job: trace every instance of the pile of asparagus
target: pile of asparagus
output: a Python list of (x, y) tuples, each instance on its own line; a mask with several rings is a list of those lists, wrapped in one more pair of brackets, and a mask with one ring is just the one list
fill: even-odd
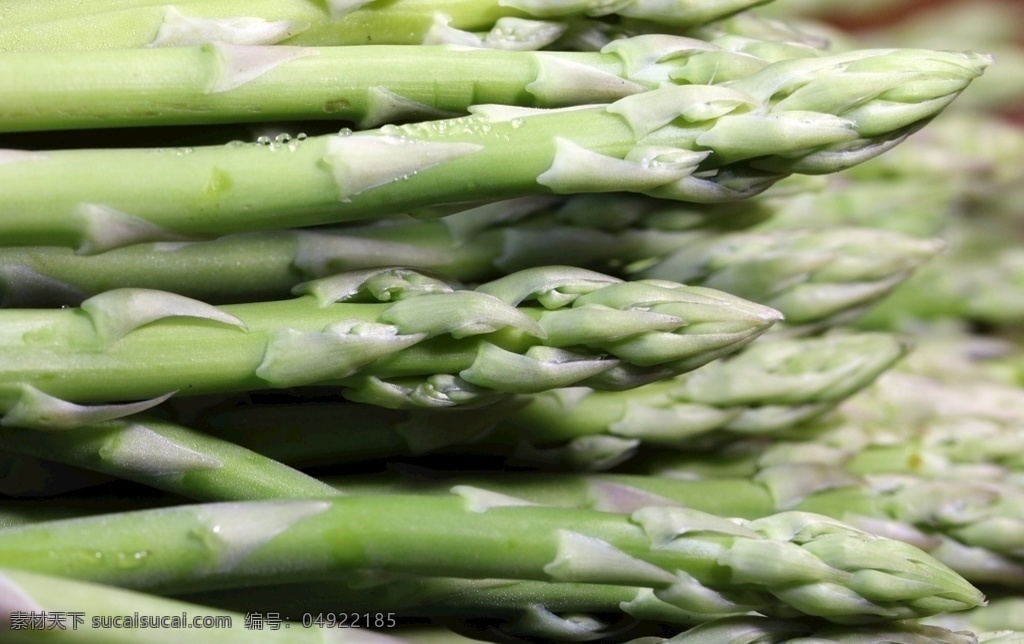
[[(1024, 353), (1015, 334), (1024, 316), (1020, 282), (989, 278), (1020, 264), (1015, 247), (1023, 130), (996, 115), (1016, 89), (983, 92), (992, 49), (1021, 53), (1014, 35), (950, 50), (898, 29), (854, 34), (762, 0), (206, 0), (4, 1), (0, 22), (0, 624), (3, 641), (138, 642), (635, 642), (1011, 642), (1024, 636), (1013, 616), (1014, 590), (1024, 585), (1024, 495), (1017, 444), (1024, 421)], [(993, 25), (1012, 19), (1013, 5), (992, 5)], [(146, 621), (181, 616), (181, 629)]]

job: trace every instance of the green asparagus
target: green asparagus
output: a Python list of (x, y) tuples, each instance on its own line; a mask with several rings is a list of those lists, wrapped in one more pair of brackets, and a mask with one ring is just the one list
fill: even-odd
[[(1018, 448), (1024, 401), (1017, 303), (1021, 131), (1017, 125), (945, 106), (1008, 110), (1003, 101), (1020, 94), (1014, 11), (954, 3), (941, 21), (856, 35), (807, 20), (778, 21), (744, 10), (762, 0), (195, 0), (2, 0), (0, 27), (0, 432), (0, 640), (180, 641), (177, 630), (7, 628), (48, 615), (183, 614), (229, 616), (232, 629), (190, 629), (198, 641), (598, 641), (616, 644), (691, 642), (1015, 642), (1023, 637), (1005, 617), (1024, 581), (1024, 461)], [(384, 631), (300, 628), (311, 615), (359, 610), (410, 619)], [(1009, 600), (986, 613), (974, 582)], [(991, 61), (1001, 63), (964, 101), (955, 100)], [(832, 328), (856, 317), (858, 328), (899, 329), (901, 336)], [(261, 611), (293, 621), (257, 633)], [(949, 251), (906, 280), (941, 244)]]
[(837, 465), (808, 459), (776, 462), (767, 459), (753, 467), (742, 468), (728, 460), (728, 449), (720, 456), (677, 457), (651, 469), (654, 475), (612, 476), (549, 475), (534, 478), (521, 474), (512, 480), (489, 476), (427, 477), (412, 477), (406, 481), (388, 482), (335, 481), (339, 489), (356, 494), (418, 492), (446, 493), (453, 486), (468, 486), (481, 493), (560, 507), (593, 507), (604, 511), (632, 512), (645, 507), (676, 505), (728, 516), (738, 516), (750, 519), (788, 510), (819, 513), (856, 526), (871, 533), (903, 541), (923, 549), (974, 583), (994, 583), (1018, 588), (1024, 581), (1020, 517), (1024, 507), (1024, 494), (1018, 486), (1006, 483), (929, 480), (910, 474), (860, 475)]
[(796, 56), (817, 56), (818, 50), (768, 43), (747, 47), (752, 53), (728, 50), (707, 41), (653, 34), (611, 42), (599, 52), (517, 52), (449, 45), (411, 47), (403, 46), (306, 47), (215, 45), (137, 50), (104, 50), (93, 52), (8, 52), (0, 56), (0, 132), (149, 125), (229, 123), (256, 121), (325, 119), (351, 122), (364, 129), (389, 123), (461, 116), (474, 104), (487, 103), (540, 107), (559, 107), (591, 103), (606, 103), (667, 84), (722, 84), (751, 75), (774, 61)]
[(729, 624), (743, 623), (750, 632), (771, 628), (782, 638), (815, 632), (822, 637), (859, 637), (852, 641), (877, 642), (872, 637), (907, 637), (893, 641), (975, 642), (973, 635), (949, 633), (944, 624), (924, 626), (914, 621), (852, 626), (828, 625), (798, 617), (782, 620), (741, 613), (724, 617), (689, 613), (657, 598), (650, 589), (592, 584), (537, 582), (490, 579), (479, 580), (393, 576), (364, 571), (345, 580), (334, 580), (321, 584), (288, 584), (287, 598), (281, 598), (280, 588), (259, 587), (241, 591), (199, 594), (194, 597), (219, 607), (251, 606), (264, 610), (282, 610), (284, 615), (326, 608), (341, 601), (362, 611), (386, 606), (404, 614), (486, 620), (499, 636), (542, 637), (554, 641), (588, 641), (601, 638), (623, 641), (628, 633), (657, 625), (660, 631), (680, 632), (680, 637), (712, 636)]
[(947, 105), (991, 61), (979, 54), (899, 50), (870, 50), (836, 56), (780, 61), (728, 86), (675, 86), (632, 95), (609, 105), (543, 110), (489, 106), (476, 109), (473, 116), (291, 141), (285, 145), (242, 144), (191, 149), (22, 151), (0, 151), (0, 236), (6, 245), (63, 245), (92, 253), (144, 241), (167, 241), (279, 227), (305, 226), (370, 217), (445, 203), (500, 199), (530, 194), (626, 191), (689, 201), (715, 201), (753, 195), (790, 173), (828, 173), (860, 163), (894, 146)]
[(395, 0), (383, 4), (369, 0), (327, 0), (319, 4), (301, 0), (249, 0), (179, 1), (172, 5), (152, 0), (107, 0), (102, 8), (63, 0), (36, 1), (10, 0), (0, 21), (0, 51), (133, 48), (199, 44), (212, 41), (245, 44), (336, 45), (355, 44), (431, 44), (441, 42), (509, 48), (539, 48), (555, 40), (565, 28), (556, 20), (583, 15), (596, 16), (611, 15), (648, 20), (679, 27), (701, 24), (768, 1), (764, 0), (674, 0), (670, 2), (578, 0), (551, 2), (531, 0)]
[(854, 334), (757, 342), (728, 358), (713, 362), (687, 375), (624, 392), (604, 392), (581, 388), (566, 388), (516, 397), (506, 403), (485, 408), (438, 412), (386, 410), (364, 405), (334, 404), (320, 400), (313, 404), (240, 404), (236, 401), (219, 401), (211, 408), (178, 411), (181, 421), (280, 461), (303, 467), (403, 455), (421, 455), (455, 449), (501, 455), (523, 464), (598, 470), (619, 464), (633, 455), (641, 444), (687, 450), (708, 441), (724, 442), (740, 436), (770, 434), (819, 416), (871, 382), (904, 354), (905, 347), (896, 338), (882, 334)]
[(64, 432), (51, 432), (11, 427), (2, 428), (3, 447), (6, 451), (67, 463), (113, 476), (146, 484), (199, 501), (253, 500), (271, 498), (305, 497), (334, 494), (333, 489), (320, 481), (270, 459), (233, 444), (187, 428), (153, 418), (135, 418), (124, 421), (114, 421)]
[(665, 279), (717, 288), (774, 307), (784, 315), (788, 325), (828, 325), (851, 319), (864, 312), (907, 279), (913, 270), (940, 250), (942, 244), (936, 240), (918, 240), (887, 231), (864, 228), (832, 227), (826, 228), (769, 231), (708, 236), (696, 243), (686, 245), (653, 264), (631, 274), (636, 278)]
[(179, 643), (186, 631), (190, 641), (202, 644), (239, 644), (255, 641), (282, 644), (349, 642), (356, 644), (399, 644), (402, 640), (362, 630), (337, 631), (291, 624), (286, 628), (253, 630), (251, 621), (244, 615), (110, 587), (4, 568), (0, 573), (0, 586), (4, 615), (0, 628), (5, 642), (65, 641), (90, 644), (135, 643), (142, 641), (163, 644)]
[[(504, 202), (435, 220), (389, 220), (381, 224), (325, 230), (283, 230), (227, 236), (208, 242), (138, 244), (94, 255), (76, 255), (69, 249), (52, 246), (0, 249), (0, 304), (8, 306), (76, 306), (89, 295), (108, 289), (130, 287), (165, 290), (217, 303), (285, 297), (297, 283), (334, 272), (390, 264), (429, 268), (463, 281), (492, 279), (504, 273), (550, 263), (588, 266), (638, 279), (662, 279), (716, 288), (778, 309), (791, 327), (820, 327), (848, 321), (894, 289), (939, 248), (939, 240), (918, 240), (894, 232), (844, 227), (747, 233), (727, 232), (711, 227), (681, 231), (654, 228), (673, 215), (673, 201), (648, 213), (628, 228), (605, 230), (584, 221), (581, 226), (543, 208), (549, 202), (542, 198)], [(734, 204), (712, 204), (693, 214), (729, 218)], [(639, 205), (625, 195), (611, 203), (617, 206)], [(542, 210), (528, 216), (519, 216), (534, 205)]]
[[(197, 505), (54, 522), (0, 529), (0, 565), (162, 593), (181, 592), (328, 577), (343, 571), (369, 567), (387, 572), (468, 577), (621, 584), (652, 588), (660, 598), (681, 608), (741, 604), (766, 613), (811, 614), (842, 623), (909, 618), (981, 605), (984, 596), (957, 575), (913, 546), (865, 533), (831, 519), (805, 513), (783, 513), (751, 521), (728, 520), (693, 510), (652, 507), (629, 515), (528, 505), (467, 492), (440, 497), (391, 495)], [(118, 564), (130, 557), (130, 567)]]
[(7, 309), (0, 314), (0, 423), (11, 426), (57, 428), (104, 422), (152, 407), (175, 393), (187, 395), (321, 384), (337, 385), (345, 395), (387, 406), (446, 406), (484, 402), (505, 395), (580, 384), (613, 389), (634, 387), (697, 368), (750, 342), (780, 318), (777, 311), (713, 290), (661, 281), (625, 282), (599, 273), (566, 267), (546, 267), (521, 271), (471, 289), (407, 269), (368, 269), (305, 283), (302, 296), (291, 300), (217, 307), (164, 292), (124, 288), (92, 297), (75, 310)]
[(717, 231), (748, 227), (771, 217), (773, 211), (756, 203), (694, 204), (661, 200), (625, 192), (594, 199), (592, 195), (530, 197), (493, 203), (431, 220), (393, 217), (366, 225), (310, 230), (279, 230), (228, 236), (205, 242), (136, 244), (93, 255), (76, 255), (71, 249), (58, 247), (0, 247), (0, 306), (25, 308), (79, 305), (86, 298), (110, 289), (130, 287), (164, 290), (218, 304), (284, 298), (297, 283), (345, 271), (391, 265), (423, 267), (465, 282), (482, 281), (522, 269), (554, 263), (579, 266), (630, 261), (660, 256), (692, 239), (698, 230)]

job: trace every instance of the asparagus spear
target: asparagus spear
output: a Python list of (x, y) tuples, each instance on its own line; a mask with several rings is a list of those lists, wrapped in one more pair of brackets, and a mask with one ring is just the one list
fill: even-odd
[(473, 116), (294, 141), (285, 146), (248, 145), (158, 150), (71, 150), (48, 152), (0, 152), (0, 188), (6, 197), (0, 207), (0, 234), (7, 245), (66, 245), (90, 253), (133, 243), (357, 219), (456, 201), (494, 200), (529, 194), (629, 191), (682, 200), (713, 201), (749, 196), (789, 173), (826, 173), (854, 165), (891, 148), (947, 105), (990, 61), (981, 55), (903, 50), (873, 50), (838, 56), (781, 61), (726, 87), (693, 85), (663, 88), (624, 98), (606, 106), (535, 111), (494, 106), (477, 109)]
[(728, 460), (728, 450), (724, 455), (671, 459), (651, 469), (654, 475), (631, 476), (595, 475), (497, 476), (493, 475), (421, 477), (405, 479), (335, 480), (339, 489), (357, 494), (410, 492), (444, 494), (453, 486), (470, 488), (484, 494), (560, 507), (584, 507), (616, 512), (632, 512), (645, 507), (672, 505), (750, 519), (788, 510), (821, 513), (878, 535), (904, 541), (924, 550), (975, 583), (994, 583), (1018, 587), (1024, 580), (1019, 517), (1024, 506), (1024, 496), (1018, 486), (1001, 483), (927, 480), (912, 474), (860, 475), (839, 465), (811, 460), (769, 461), (746, 467)]
[[(390, 264), (431, 268), (462, 281), (487, 280), (508, 272), (554, 262), (618, 272), (616, 267), (635, 279), (667, 279), (697, 286), (709, 286), (778, 308), (791, 326), (820, 327), (851, 319), (908, 278), (912, 270), (938, 250), (938, 240), (919, 240), (893, 232), (844, 227), (747, 233), (704, 229), (679, 231), (658, 229), (674, 214), (672, 202), (653, 210), (629, 227), (609, 230), (595, 227), (596, 221), (579, 225), (547, 210), (524, 217), (516, 217), (538, 200), (515, 200), (430, 221), (406, 220), (332, 230), (290, 230), (227, 236), (208, 242), (138, 244), (94, 255), (76, 255), (69, 249), (56, 247), (0, 249), (0, 298), (0, 303), (10, 306), (76, 306), (91, 293), (122, 287), (156, 288), (219, 303), (284, 297), (298, 282), (334, 272)], [(730, 217), (734, 204), (713, 204), (693, 213), (706, 217)], [(605, 207), (636, 205), (628, 194)]]
[(927, 477), (930, 464), (920, 467), (923, 454), (907, 453), (899, 448), (865, 449), (861, 456), (844, 462), (844, 452), (824, 443), (779, 444), (759, 454), (755, 445), (737, 445), (712, 457), (706, 454), (700, 459), (670, 459), (647, 470), (660, 476), (755, 479), (770, 488), (778, 507), (825, 513), (871, 531), (915, 543), (972, 581), (1017, 586), (1024, 583), (1020, 520), (1024, 496), (1018, 484), (990, 477), (972, 479)]
[[(691, 510), (652, 507), (629, 515), (505, 503), (471, 493), (440, 497), (391, 495), (187, 506), (0, 529), (0, 563), (23, 569), (163, 593), (326, 577), (347, 570), (370, 567), (386, 572), (635, 585), (654, 589), (661, 599), (683, 607), (711, 602), (742, 603), (757, 611), (812, 614), (843, 623), (908, 618), (979, 605), (984, 597), (961, 578), (914, 547), (865, 533), (824, 517), (802, 513), (783, 513), (753, 521), (729, 520)], [(138, 564), (126, 570), (115, 563), (127, 555)], [(70, 554), (81, 551), (101, 553), (82, 559)]]
[[(0, 573), (0, 598), (3, 606), (0, 627), (5, 642), (69, 641), (100, 644), (117, 643), (131, 644), (142, 640), (159, 644), (179, 642), (186, 631), (189, 641), (205, 644), (238, 644), (254, 641), (285, 644), (348, 642), (355, 644), (397, 644), (403, 640), (360, 629), (330, 630), (293, 624), (286, 628), (254, 630), (247, 616), (122, 589), (4, 568)], [(123, 565), (132, 566), (129, 559)]]
[[(504, 395), (581, 384), (613, 389), (633, 387), (693, 369), (743, 347), (779, 319), (776, 311), (712, 290), (660, 281), (626, 282), (594, 272), (564, 267), (546, 267), (521, 271), (471, 290), (406, 269), (369, 269), (306, 283), (303, 296), (291, 300), (220, 307), (157, 291), (122, 289), (92, 297), (75, 310), (4, 310), (0, 319), (0, 407), (5, 425), (49, 428), (97, 423), (145, 410), (176, 392), (188, 395), (316, 384), (338, 385), (346, 395), (388, 406), (443, 406), (485, 402)], [(109, 404), (150, 398), (139, 403)]]
[(535, 465), (554, 465), (588, 469), (605, 469), (630, 457), (643, 444), (687, 450), (719, 435), (723, 438), (777, 432), (820, 415), (865, 386), (902, 356), (904, 348), (897, 339), (881, 334), (853, 334), (754, 343), (730, 358), (720, 360), (672, 380), (648, 385), (626, 392), (603, 392), (580, 388), (567, 388), (516, 397), (505, 404), (485, 408), (438, 412), (386, 410), (368, 406), (325, 402), (286, 404), (222, 404), (183, 417), (181, 421), (283, 462), (304, 466), (332, 464), (404, 454), (420, 455), (444, 449), (502, 454)]
[(233, 444), (187, 428), (153, 418), (135, 418), (124, 421), (114, 421), (64, 432), (53, 432), (5, 427), (2, 431), (4, 449), (10, 452), (58, 461), (149, 485), (199, 501), (254, 500), (268, 498), (305, 497), (334, 494), (333, 488), (292, 468)]
[[(899, 11), (896, 21), (872, 22), (868, 27), (832, 40), (838, 49), (869, 46), (875, 43), (898, 44), (911, 47), (969, 48), (993, 54), (1001, 63), (957, 107), (962, 108), (997, 111), (1010, 109), (1024, 97), (1024, 86), (1020, 74), (1015, 73), (1024, 58), (1024, 49), (1020, 45), (1020, 25), (1024, 19), (1024, 14), (1019, 3), (981, 0), (972, 2), (958, 1), (912, 7), (912, 12)], [(787, 13), (786, 21), (794, 20), (797, 16), (829, 13), (838, 15), (863, 13), (870, 14), (879, 8), (874, 1), (842, 6), (810, 3), (774, 2), (763, 9), (768, 12)]]
[(918, 240), (886, 231), (865, 228), (831, 227), (827, 228), (771, 231), (712, 236), (681, 247), (656, 263), (630, 274), (636, 278), (665, 279), (717, 288), (773, 307), (782, 312), (788, 325), (833, 324), (850, 319), (865, 311), (907, 279), (912, 271), (941, 248), (938, 240)]
[[(11, 0), (0, 25), (0, 51), (127, 48), (193, 44), (215, 41), (249, 44), (339, 45), (344, 44), (429, 44), (437, 41), (536, 49), (553, 40), (562, 32), (558, 25), (522, 25), (522, 19), (556, 20), (579, 15), (613, 15), (649, 20), (676, 26), (696, 25), (760, 4), (768, 0), (677, 0), (670, 2), (628, 0), (612, 3), (589, 0), (546, 2), (534, 0), (397, 0), (382, 5), (365, 0), (328, 0), (322, 4), (296, 0), (219, 0), (200, 2), (187, 0), (170, 5), (156, 0), (114, 0), (101, 8), (58, 0), (43, 3)], [(491, 30), (483, 38), (471, 32)]]
[(773, 213), (757, 204), (689, 204), (623, 193), (603, 196), (531, 197), (492, 203), (428, 221), (411, 218), (392, 218), (366, 225), (312, 230), (279, 230), (228, 236), (205, 242), (136, 244), (93, 255), (76, 255), (71, 249), (58, 247), (0, 248), (0, 306), (21, 307), (78, 306), (85, 298), (113, 288), (135, 287), (170, 291), (216, 304), (284, 298), (297, 283), (345, 271), (391, 265), (425, 267), (465, 282), (482, 281), (525, 268), (554, 263), (587, 266), (612, 259), (631, 261), (661, 255), (693, 238), (697, 230), (723, 230), (746, 227), (770, 217)]
[(511, 636), (541, 637), (554, 641), (589, 641), (599, 639), (625, 641), (632, 631), (676, 632), (695, 641), (718, 641), (695, 638), (717, 636), (726, 624), (745, 624), (747, 631), (764, 637), (774, 631), (781, 642), (800, 635), (827, 637), (862, 637), (864, 642), (887, 641), (885, 637), (903, 637), (915, 642), (956, 641), (975, 642), (971, 633), (952, 634), (937, 616), (935, 625), (924, 626), (916, 622), (902, 621), (865, 625), (829, 625), (797, 616), (782, 620), (747, 613), (723, 616), (691, 614), (655, 597), (650, 589), (595, 584), (561, 583), (491, 579), (479, 580), (390, 576), (364, 570), (346, 580), (341, 579), (319, 584), (290, 584), (277, 588), (257, 587), (241, 591), (199, 594), (189, 598), (237, 610), (276, 610), (288, 615), (323, 610), (341, 601), (355, 610), (379, 610), (383, 606), (405, 615), (428, 615), (433, 619), (459, 616), (463, 621), (482, 622), (498, 642)]
[(549, 107), (608, 102), (667, 84), (721, 84), (750, 75), (777, 59), (819, 55), (818, 50), (770, 43), (746, 47), (751, 53), (731, 50), (697, 39), (652, 34), (611, 42), (599, 52), (520, 52), (450, 46), (398, 46), (306, 47), (215, 45), (137, 50), (103, 50), (92, 52), (8, 52), (0, 56), (0, 132), (127, 126), (325, 119), (353, 122), (363, 129), (391, 122), (460, 116), (472, 105), (482, 103)]

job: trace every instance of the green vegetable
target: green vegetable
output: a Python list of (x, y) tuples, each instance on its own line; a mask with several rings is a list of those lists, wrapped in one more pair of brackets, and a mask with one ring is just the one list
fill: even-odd
[(837, 56), (781, 61), (726, 87), (694, 85), (664, 88), (630, 96), (609, 105), (540, 111), (494, 106), (476, 109), (474, 116), (265, 145), (253, 144), (157, 150), (71, 150), (47, 152), (0, 151), (0, 234), (8, 245), (66, 245), (88, 253), (140, 242), (181, 239), (279, 227), (304, 226), (371, 217), (445, 203), (490, 200), (530, 194), (628, 191), (681, 200), (714, 201), (750, 196), (790, 173), (827, 173), (857, 164), (892, 147), (944, 108), (990, 61), (981, 55), (907, 50), (872, 50)]
[(109, 421), (100, 425), (55, 432), (5, 427), (0, 430), (5, 451), (63, 462), (128, 480), (133, 480), (200, 501), (240, 500), (272, 498), (305, 497), (334, 494), (333, 489), (316, 479), (239, 446), (181, 426), (151, 418), (135, 418), (125, 421)]
[(112, 0), (99, 7), (58, 0), (39, 1), (9, 0), (0, 27), (0, 51), (127, 48), (200, 44), (211, 40), (239, 44), (341, 45), (346, 44), (429, 44), (441, 42), (509, 48), (538, 48), (555, 40), (566, 27), (548, 22), (536, 24), (534, 19), (562, 19), (577, 16), (623, 16), (680, 27), (700, 24), (762, 3), (767, 0), (674, 0), (670, 2), (623, 0), (611, 4), (597, 0), (445, 0), (392, 0), (384, 4), (370, 0), (327, 0), (318, 4), (304, 0), (217, 0), (201, 2), (190, 0), (168, 4), (159, 0)]
[[(248, 622), (245, 615), (126, 590), (18, 570), (4, 569), (0, 571), (0, 593), (4, 608), (4, 641), (9, 642), (63, 641), (92, 644), (152, 642), (158, 644), (180, 643), (183, 632), (187, 632), (189, 641), (199, 644), (239, 644), (255, 640), (276, 644), (309, 644), (335, 642), (397, 644), (403, 640), (363, 631), (339, 632), (294, 623), (285, 628), (272, 629), (268, 626), (255, 631), (245, 627)], [(47, 628), (38, 628), (31, 616), (45, 615)], [(130, 558), (122, 565), (131, 566)]]
[(470, 48), (456, 45), (420, 46), (286, 47), (218, 44), (186, 47), (68, 52), (8, 52), (0, 55), (0, 132), (125, 126), (323, 119), (354, 122), (362, 129), (388, 123), (460, 116), (474, 104), (491, 103), (532, 107), (554, 107), (607, 102), (669, 84), (719, 84), (749, 76), (776, 59), (819, 54), (816, 50), (764, 43), (752, 54), (724, 49), (712, 42), (658, 34), (611, 42), (599, 52), (528, 52)]
[[(780, 318), (776, 311), (712, 290), (660, 281), (627, 282), (582, 269), (551, 267), (522, 271), (471, 289), (406, 269), (370, 269), (307, 283), (298, 299), (218, 307), (163, 292), (134, 289), (115, 290), (90, 298), (77, 309), (50, 310), (12, 309), (0, 311), (0, 407), (5, 425), (47, 428), (93, 424), (147, 409), (174, 393), (189, 395), (318, 384), (337, 385), (346, 396), (388, 406), (449, 406), (579, 384), (615, 389), (632, 387), (688, 371), (742, 348)], [(80, 403), (150, 399), (135, 403), (84, 406)]]
[(665, 279), (717, 288), (776, 308), (784, 315), (788, 326), (835, 324), (852, 318), (868, 309), (908, 278), (911, 272), (942, 249), (939, 240), (920, 240), (884, 230), (835, 226), (835, 227), (708, 235), (691, 244), (684, 245), (653, 264), (631, 274), (634, 278)]
[[(755, 634), (768, 640), (784, 642), (801, 636), (827, 639), (814, 641), (847, 641), (864, 642), (893, 641), (974, 643), (973, 634), (948, 632), (949, 627), (932, 617), (939, 625), (924, 626), (912, 620), (863, 625), (837, 625), (797, 616), (781, 619), (741, 613), (742, 606), (731, 607), (739, 614), (724, 617), (691, 613), (658, 599), (651, 589), (595, 584), (561, 583), (491, 579), (479, 580), (398, 576), (363, 571), (346, 579), (315, 583), (288, 584), (286, 596), (282, 597), (281, 588), (256, 587), (243, 590), (203, 593), (188, 597), (193, 600), (227, 608), (249, 606), (256, 610), (279, 610), (300, 615), (310, 610), (327, 610), (331, 603), (343, 602), (357, 610), (378, 610), (383, 606), (406, 615), (484, 620), (496, 630), (495, 639), (512, 634), (522, 637), (543, 637), (553, 641), (587, 641), (604, 637), (621, 640), (625, 633), (649, 630), (657, 624), (657, 632), (679, 632), (678, 638), (712, 638), (726, 635)], [(693, 639), (699, 642), (717, 639)]]
[[(0, 529), (0, 565), (163, 593), (298, 581), (368, 567), (388, 572), (469, 577), (621, 584), (652, 588), (660, 598), (680, 607), (739, 604), (767, 613), (797, 611), (844, 623), (915, 617), (979, 605), (984, 597), (957, 575), (912, 546), (865, 533), (824, 517), (803, 513), (784, 513), (748, 522), (677, 508), (648, 508), (630, 515), (525, 505), (521, 501), (465, 491), (441, 497), (389, 495), (185, 506)], [(126, 569), (117, 562), (129, 556), (134, 565)], [(85, 551), (99, 556), (75, 557), (72, 553)]]
[(607, 469), (632, 456), (641, 444), (689, 450), (710, 442), (727, 442), (746, 435), (762, 435), (779, 432), (821, 415), (865, 386), (902, 356), (906, 348), (895, 338), (882, 334), (852, 334), (754, 343), (731, 357), (711, 363), (686, 375), (623, 392), (606, 392), (583, 388), (566, 388), (516, 397), (506, 403), (486, 408), (436, 412), (391, 410), (342, 403), (242, 405), (235, 401), (220, 402), (182, 421), (220, 437), (276, 459), (301, 466), (321, 465), (406, 454), (417, 455), (447, 450), (497, 452), (528, 463), (588, 469)]
[(635, 194), (615, 193), (595, 199), (593, 195), (530, 197), (493, 203), (430, 220), (389, 218), (366, 225), (310, 230), (279, 230), (228, 236), (205, 242), (136, 244), (93, 255), (78, 255), (66, 247), (5, 247), (0, 254), (0, 305), (12, 307), (76, 306), (89, 296), (116, 288), (131, 287), (164, 290), (217, 304), (288, 297), (290, 290), (300, 282), (356, 269), (395, 265), (429, 268), (461, 281), (481, 281), (526, 268), (552, 264), (587, 266), (600, 262), (609, 264), (658, 256), (700, 237), (698, 230), (717, 231), (749, 226), (771, 216), (772, 212), (756, 203), (692, 204), (661, 200)]
[[(297, 283), (342, 271), (392, 264), (429, 268), (463, 281), (491, 279), (505, 273), (553, 263), (596, 267), (635, 279), (661, 279), (715, 288), (779, 309), (789, 326), (820, 327), (848, 321), (889, 293), (938, 250), (939, 240), (920, 240), (889, 231), (845, 227), (731, 233), (711, 226), (681, 231), (656, 229), (674, 214), (672, 201), (650, 211), (628, 227), (609, 230), (597, 227), (600, 211), (591, 211), (592, 223), (567, 221), (561, 213), (545, 211), (546, 198), (506, 201), (431, 221), (403, 220), (325, 230), (281, 230), (227, 236), (207, 242), (137, 244), (94, 255), (76, 255), (71, 249), (56, 247), (8, 248), (0, 256), (0, 302), (8, 306), (77, 305), (88, 296), (108, 289), (130, 287), (165, 290), (217, 303), (285, 297)], [(731, 204), (716, 204), (692, 211), (705, 217), (730, 218)], [(643, 206), (624, 194), (606, 208)], [(540, 212), (522, 216), (530, 208)]]

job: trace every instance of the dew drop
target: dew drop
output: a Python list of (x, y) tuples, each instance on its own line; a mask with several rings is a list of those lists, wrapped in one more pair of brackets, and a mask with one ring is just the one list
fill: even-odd
[(263, 135), (258, 137), (256, 142), (260, 145), (265, 146), (269, 146), (271, 142), (271, 137)]

